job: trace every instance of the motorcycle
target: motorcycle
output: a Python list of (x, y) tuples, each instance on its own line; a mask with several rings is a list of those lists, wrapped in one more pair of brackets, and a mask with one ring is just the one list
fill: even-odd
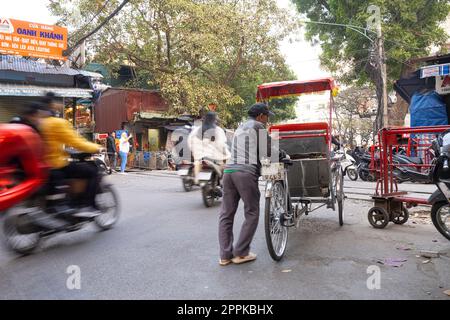
[(107, 157), (106, 153), (101, 153), (99, 154), (93, 155), (94, 160), (96, 164), (100, 171), (105, 173), (109, 175), (112, 173), (112, 169), (109, 164), (109, 161), (106, 161), (106, 157)]
[[(52, 235), (64, 232), (72, 232), (80, 229), (85, 225), (93, 221), (100, 230), (107, 230), (113, 227), (119, 218), (119, 202), (117, 194), (111, 185), (104, 180), (105, 173), (99, 169), (98, 190), (95, 201), (99, 209), (99, 212), (84, 212), (77, 205), (85, 189), (86, 181), (81, 179), (72, 179), (64, 181), (64, 185), (57, 187), (59, 194), (47, 194), (47, 180), (42, 180), (42, 184), (39, 190), (21, 202), (6, 210), (3, 225), (3, 230), (7, 246), (18, 253), (29, 254), (38, 247), (42, 239)], [(71, 161), (89, 162), (98, 167), (97, 161), (90, 154), (83, 153), (71, 154)], [(55, 208), (48, 205), (56, 200), (66, 205), (71, 210), (63, 212), (52, 212)]]
[(431, 183), (430, 177), (428, 173), (422, 173), (420, 165), (423, 165), (422, 159), (417, 157), (409, 157), (404, 153), (397, 153), (399, 154), (394, 154), (392, 159), (394, 164), (415, 165), (410, 167), (402, 166), (394, 166), (393, 173), (395, 177), (397, 182), (400, 183), (408, 181), (418, 183)]
[(436, 139), (433, 141), (432, 146), (435, 156), (432, 163), (433, 165), (430, 171), (430, 178), (437, 187), (437, 190), (429, 197), (428, 202), (432, 205), (431, 216), (432, 221), (437, 230), (446, 238), (450, 241), (450, 169), (449, 165), (450, 149), (450, 132), (446, 131)]
[(185, 191), (188, 192), (192, 190), (194, 183), (194, 164), (192, 163), (183, 161), (181, 164), (177, 165), (177, 174), (181, 177), (182, 181), (182, 184)]
[(356, 181), (358, 178), (357, 168), (355, 164), (356, 164), (356, 160), (350, 155), (347, 153), (343, 152), (342, 155), (343, 155), (343, 159), (341, 161), (341, 165), (343, 169), (343, 176), (347, 175), (352, 181)]
[(371, 158), (370, 154), (366, 153), (361, 155), (360, 154), (359, 163), (357, 167), (357, 172), (362, 181), (367, 181), (372, 182), (376, 181), (377, 177), (377, 175), (370, 168)]
[(204, 159), (202, 162), (202, 168), (199, 173), (198, 178), (199, 184), (202, 190), (202, 198), (205, 206), (209, 207), (213, 206), (216, 201), (222, 197), (221, 179), (223, 174), (222, 167), (213, 161)]

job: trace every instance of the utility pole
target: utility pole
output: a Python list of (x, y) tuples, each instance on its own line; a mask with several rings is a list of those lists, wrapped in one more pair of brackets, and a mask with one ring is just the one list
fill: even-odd
[(374, 53), (372, 62), (370, 64), (373, 70), (372, 77), (377, 87), (378, 107), (377, 116), (375, 126), (377, 130), (378, 130), (389, 125), (388, 118), (388, 105), (387, 82), (387, 78), (386, 63), (382, 33), (380, 8), (375, 5), (370, 5), (366, 11), (372, 15), (367, 20), (367, 24), (368, 28), (376, 31), (377, 38), (375, 43), (376, 49)]
[(384, 45), (382, 37), (381, 23), (377, 31), (377, 40), (378, 58), (378, 62), (377, 66), (379, 70), (380, 75), (381, 87), (381, 98), (380, 105), (383, 111), (381, 124), (380, 128), (384, 127), (388, 127), (389, 124), (388, 119), (388, 103), (387, 82), (387, 78), (386, 61), (384, 51)]

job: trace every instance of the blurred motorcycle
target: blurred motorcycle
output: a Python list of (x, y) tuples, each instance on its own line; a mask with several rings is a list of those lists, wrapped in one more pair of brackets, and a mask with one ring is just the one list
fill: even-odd
[(221, 184), (221, 180), (223, 175), (223, 171), (221, 166), (215, 162), (210, 160), (204, 159), (202, 162), (202, 167), (199, 173), (198, 178), (199, 184), (202, 190), (202, 196), (203, 202), (206, 207), (212, 207), (216, 201), (220, 199), (223, 195)]
[(187, 192), (191, 191), (194, 184), (194, 164), (189, 162), (183, 161), (177, 166), (177, 174), (181, 177), (184, 190)]
[[(119, 203), (117, 194), (111, 185), (104, 180), (105, 172), (99, 170), (99, 175), (96, 198), (97, 212), (85, 212), (78, 205), (85, 189), (86, 181), (82, 179), (68, 179), (61, 185), (57, 185), (58, 194), (48, 194), (48, 179), (42, 180), (40, 189), (18, 204), (6, 210), (3, 226), (3, 230), (7, 246), (11, 249), (22, 254), (28, 254), (37, 248), (43, 238), (62, 232), (72, 232), (78, 230), (88, 223), (93, 222), (102, 230), (107, 230), (113, 227), (119, 216)], [(71, 154), (71, 161), (89, 162), (94, 166), (98, 163), (92, 154), (83, 153)], [(59, 200), (65, 206), (49, 206), (49, 203), (56, 204)], [(54, 212), (55, 208), (67, 208), (64, 212)]]

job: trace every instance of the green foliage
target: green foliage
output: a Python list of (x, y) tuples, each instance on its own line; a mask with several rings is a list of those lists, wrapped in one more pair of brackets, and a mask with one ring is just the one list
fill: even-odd
[[(383, 37), (385, 41), (388, 77), (391, 83), (399, 77), (404, 64), (409, 58), (427, 56), (431, 45), (440, 46), (445, 43), (446, 39), (445, 31), (439, 26), (440, 22), (444, 21), (450, 12), (450, 3), (446, 0), (319, 0), (291, 0), (296, 4), (298, 11), (312, 21), (353, 25), (365, 28), (367, 19), (370, 15), (367, 11), (368, 5), (377, 5), (381, 9)], [(313, 42), (320, 43), (322, 48), (321, 61), (330, 71), (339, 76), (340, 82), (351, 83), (355, 81), (359, 84), (370, 82), (365, 70), (371, 44), (367, 38), (351, 29), (337, 26), (306, 23), (307, 38)], [(375, 37), (375, 33), (368, 33), (371, 38)]]
[[(279, 10), (274, 0), (132, 0), (127, 6), (90, 40), (88, 44), (94, 60), (116, 68), (121, 64), (130, 64), (135, 66), (139, 77), (128, 85), (134, 86), (160, 88), (162, 95), (169, 102), (171, 114), (197, 114), (210, 103), (218, 104), (217, 110), (222, 120), (228, 127), (236, 127), (245, 115), (247, 107), (255, 102), (256, 88), (260, 83), (283, 80), (289, 80), (294, 78), (279, 50), (278, 42), (287, 34), (291, 25), (286, 13)], [(121, 1), (91, 0), (52, 0), (50, 6), (53, 14), (57, 15), (72, 30), (71, 37), (78, 38), (88, 31), (82, 31), (90, 21), (101, 22)], [(279, 119), (293, 115), (288, 111), (292, 106), (292, 101), (288, 100), (279, 103)], [(69, 14), (74, 8), (78, 8), (80, 14)]]

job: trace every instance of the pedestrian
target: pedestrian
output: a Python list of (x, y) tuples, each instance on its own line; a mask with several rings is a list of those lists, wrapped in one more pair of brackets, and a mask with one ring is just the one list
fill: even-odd
[(125, 173), (125, 170), (127, 162), (128, 154), (130, 150), (130, 145), (129, 141), (132, 137), (131, 133), (128, 137), (127, 132), (122, 132), (121, 137), (119, 143), (119, 152), (121, 159), (121, 173)]
[(117, 152), (115, 140), (116, 138), (116, 133), (117, 132), (113, 131), (108, 135), (107, 140), (107, 152), (109, 163), (110, 166), (113, 172), (117, 172), (115, 171), (117, 164)]
[[(249, 119), (241, 125), (236, 131), (234, 135), (231, 151), (231, 158), (225, 166), (223, 182), (223, 200), (219, 217), (219, 233), (220, 255), (219, 264), (223, 266), (230, 264), (232, 262), (238, 264), (254, 260), (257, 254), (250, 252), (250, 245), (256, 231), (259, 219), (260, 195), (258, 181), (261, 166), (260, 159), (263, 155), (260, 151), (259, 137), (266, 136), (267, 142), (269, 148), (267, 152), (278, 152), (278, 150), (268, 151), (272, 149), (270, 138), (265, 127), (269, 118), (273, 113), (269, 111), (268, 106), (262, 103), (252, 105), (248, 112)], [(233, 230), (234, 218), (241, 198), (244, 203), (244, 208), (245, 220), (242, 226), (236, 245), (233, 247)]]

